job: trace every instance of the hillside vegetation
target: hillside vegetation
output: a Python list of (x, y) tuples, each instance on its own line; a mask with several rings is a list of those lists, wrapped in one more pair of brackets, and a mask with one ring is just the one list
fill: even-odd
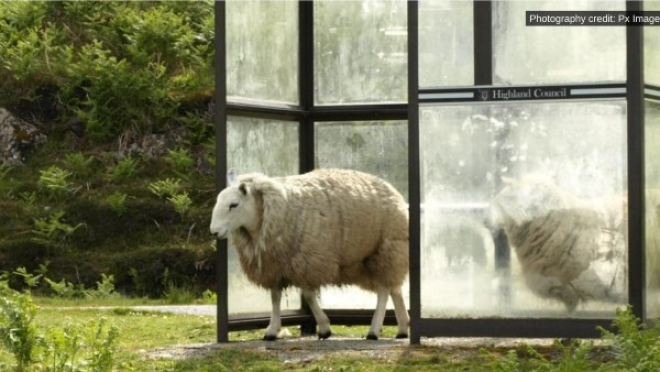
[[(211, 259), (214, 247), (208, 232), (208, 221), (215, 193), (213, 167), (213, 1), (179, 2), (24, 2), (2, 1), (0, 5), (0, 106), (38, 127), (47, 137), (46, 143), (30, 153), (22, 166), (0, 165), (0, 271), (12, 271), (23, 266), (30, 274), (43, 270), (50, 279), (89, 287), (101, 280), (101, 274), (113, 275), (116, 288), (124, 293), (156, 297), (172, 286), (184, 286), (200, 291), (213, 286), (214, 270)], [(12, 280), (13, 287), (23, 285), (17, 280)]]

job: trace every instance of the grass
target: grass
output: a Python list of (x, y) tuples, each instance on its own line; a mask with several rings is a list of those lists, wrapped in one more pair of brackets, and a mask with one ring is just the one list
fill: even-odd
[(73, 298), (69, 299), (60, 297), (33, 296), (34, 303), (44, 308), (55, 307), (119, 307), (142, 306), (155, 306), (179, 304), (184, 305), (214, 305), (215, 301), (211, 299), (197, 298), (190, 299), (190, 295), (185, 295), (185, 301), (173, 301), (169, 298), (152, 299), (144, 297), (139, 298), (120, 296), (115, 296), (103, 298)]
[[(49, 307), (52, 302), (36, 299), (39, 306), (36, 318), (37, 325), (42, 329), (61, 326), (67, 323), (83, 324), (105, 317), (109, 326), (119, 327), (119, 336), (115, 356), (117, 371), (258, 371), (364, 371), (368, 372), (385, 371), (493, 371), (493, 360), (502, 360), (511, 349), (521, 358), (513, 362), (524, 366), (526, 355), (518, 349), (493, 348), (485, 351), (475, 348), (453, 347), (411, 346), (388, 350), (383, 352), (344, 350), (320, 356), (317, 351), (306, 352), (293, 345), (277, 352), (230, 347), (214, 349), (181, 359), (149, 356), (154, 350), (175, 345), (203, 343), (214, 343), (216, 338), (216, 318), (207, 316), (174, 315), (155, 312), (133, 311), (125, 307), (112, 310), (99, 310)], [(367, 326), (349, 327), (336, 325), (332, 328), (335, 335), (359, 338), (366, 334)], [(260, 340), (264, 330), (249, 331), (232, 332), (229, 337), (231, 342)], [(0, 349), (0, 367), (12, 364), (11, 356)], [(384, 327), (383, 339), (394, 337), (397, 327)], [(122, 300), (121, 306), (130, 306), (134, 304), (155, 304), (155, 301), (137, 302)], [(549, 348), (537, 351), (548, 358), (559, 357)], [(292, 326), (289, 331), (297, 338), (298, 331)], [(599, 367), (598, 358), (594, 358), (594, 370)], [(296, 353), (303, 357), (293, 358), (286, 355)], [(85, 301), (81, 306), (89, 306), (91, 302)]]
[[(215, 349), (202, 355), (178, 360), (167, 358), (151, 358), (148, 353), (156, 349), (174, 345), (215, 342), (215, 331), (216, 323), (215, 317), (175, 315), (152, 312), (130, 311), (125, 308), (103, 311), (82, 309), (40, 307), (37, 313), (37, 325), (41, 328), (56, 327), (68, 322), (82, 324), (104, 317), (110, 325), (118, 326), (120, 333), (115, 356), (119, 370), (142, 371), (304, 371), (396, 371), (443, 370), (461, 370), (465, 366), (479, 367), (468, 360), (454, 362), (449, 355), (439, 355), (437, 350), (428, 348), (409, 348), (397, 353), (397, 357), (374, 360), (370, 355), (353, 354), (320, 359), (313, 361), (306, 359), (299, 362), (288, 363), (271, 353), (257, 350), (242, 350), (233, 348)], [(360, 337), (366, 333), (368, 327), (356, 327), (334, 326), (333, 330), (337, 336)], [(230, 340), (235, 342), (241, 340), (260, 340), (263, 334), (263, 330), (231, 332)], [(0, 349), (0, 364), (11, 364), (11, 357)], [(386, 327), (384, 337), (393, 337), (396, 331), (396, 327)], [(291, 328), (292, 334), (296, 335), (298, 330)]]

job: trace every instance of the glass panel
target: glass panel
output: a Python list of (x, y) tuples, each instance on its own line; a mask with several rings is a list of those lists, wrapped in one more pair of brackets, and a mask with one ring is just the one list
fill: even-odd
[[(388, 181), (407, 198), (408, 188), (408, 160), (407, 121), (370, 122), (332, 122), (316, 123), (315, 130), (316, 145), (315, 163), (317, 168), (340, 168), (357, 170), (376, 175)], [(374, 293), (362, 290), (356, 286), (338, 288), (334, 287), (323, 288), (321, 292), (321, 300), (323, 308), (375, 309), (376, 303), (376, 297)], [(408, 282), (403, 288), (406, 304), (409, 304)], [(390, 300), (389, 307), (393, 308)]]
[(626, 77), (626, 46), (625, 27), (526, 27), (525, 11), (551, 11), (604, 10), (619, 11), (625, 9), (625, 1), (603, 1), (583, 0), (553, 1), (502, 1), (493, 3), (494, 84), (520, 84), (577, 83), (624, 81)]
[(419, 2), (419, 83), (421, 87), (461, 86), (474, 84), (474, 72), (473, 3), (469, 1), (443, 1), (425, 0)]
[(315, 77), (315, 103), (322, 104), (389, 102), (407, 102), (407, 21), (406, 0), (363, 0), (361, 1), (320, 1), (314, 3)]
[(656, 144), (660, 143), (660, 102), (654, 101), (646, 101), (645, 151), (646, 187), (646, 220), (647, 290), (647, 317), (654, 318), (660, 317), (660, 147)]
[[(645, 58), (645, 81), (650, 84), (660, 86), (660, 27), (644, 27), (643, 29), (645, 46), (644, 52)], [(656, 1), (644, 1), (644, 10), (653, 11), (660, 11), (660, 2)]]
[(383, 122), (363, 121), (361, 122), (330, 122), (316, 123), (315, 130), (316, 147), (315, 162), (317, 168), (341, 168), (358, 170), (376, 175), (388, 181), (407, 198), (408, 192), (408, 158), (407, 121), (389, 121)]
[(299, 103), (298, 80), (298, 7), (296, 1), (276, 1), (242, 0), (240, 1), (228, 1), (226, 5), (227, 53), (227, 83), (228, 99), (256, 99), (295, 104)]
[[(585, 317), (612, 316), (617, 306), (623, 306), (627, 300), (627, 270), (624, 214), (626, 181), (626, 106), (623, 100), (593, 102), (529, 103), (424, 106), (420, 108), (420, 153), (422, 208), (421, 296), (423, 317), (472, 317), (495, 316), (520, 317)], [(493, 236), (504, 229), (512, 248), (497, 246)]]
[(227, 156), (228, 166), (234, 168), (240, 173), (260, 172), (272, 176), (282, 176), (298, 174), (299, 167), (298, 162), (298, 123), (283, 121), (246, 118), (242, 117), (229, 117), (227, 127)]
[[(227, 128), (227, 156), (228, 166), (236, 169), (240, 174), (258, 172), (273, 176), (282, 176), (298, 174), (298, 123), (237, 117), (229, 117)], [(271, 302), (268, 292), (254, 285), (248, 281), (242, 270), (236, 250), (230, 245), (228, 253), (229, 281), (228, 296), (229, 314), (235, 314), (245, 312), (266, 312), (271, 310)], [(300, 295), (298, 289), (288, 289), (283, 296), (282, 309), (300, 309)]]

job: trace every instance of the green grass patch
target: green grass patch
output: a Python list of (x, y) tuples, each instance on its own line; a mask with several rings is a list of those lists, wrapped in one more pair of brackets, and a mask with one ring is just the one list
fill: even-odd
[[(192, 316), (133, 310), (128, 307), (135, 304), (158, 304), (154, 301), (144, 302), (113, 300), (115, 305), (124, 304), (112, 310), (103, 310), (45, 307), (53, 302), (37, 298), (36, 328), (44, 330), (58, 328), (65, 324), (82, 325), (103, 319), (107, 327), (116, 327), (119, 333), (113, 357), (116, 370), (137, 371), (364, 371), (368, 372), (395, 371), (588, 371), (596, 370), (605, 371), (632, 370), (633, 365), (625, 357), (633, 351), (642, 353), (652, 351), (655, 341), (643, 337), (654, 334), (636, 328), (634, 319), (627, 319), (621, 313), (619, 323), (628, 330), (610, 344), (594, 347), (588, 343), (556, 344), (542, 347), (533, 347), (522, 344), (509, 348), (498, 347), (486, 348), (418, 346), (406, 346), (382, 351), (368, 350), (359, 351), (349, 349), (322, 353), (318, 350), (305, 351), (295, 344), (290, 344), (277, 350), (268, 351), (260, 348), (244, 349), (239, 342), (261, 340), (263, 329), (230, 333), (230, 345), (220, 348), (209, 348), (181, 355), (182, 345), (204, 343), (213, 344), (216, 339), (216, 319), (212, 316)], [(366, 334), (368, 326), (351, 327), (336, 325), (332, 327), (335, 337), (361, 338)], [(0, 367), (13, 365), (12, 356), (0, 348)], [(384, 327), (383, 339), (394, 337), (397, 327)], [(293, 337), (298, 337), (298, 327), (289, 327)], [(91, 303), (85, 300), (78, 305), (87, 306)], [(619, 349), (621, 345), (628, 345), (626, 350)], [(330, 343), (332, 339), (319, 342)], [(648, 354), (645, 360), (652, 360)]]
[[(208, 298), (195, 298), (189, 301), (183, 302), (173, 302), (167, 298), (160, 298), (156, 299), (144, 297), (135, 297), (115, 296), (104, 298), (69, 298), (36, 296), (33, 297), (34, 303), (43, 308), (65, 308), (112, 307), (119, 307), (148, 306), (155, 306), (174, 305), (178, 304), (185, 305), (214, 305), (215, 301), (211, 302)], [(190, 298), (186, 295), (186, 299)]]

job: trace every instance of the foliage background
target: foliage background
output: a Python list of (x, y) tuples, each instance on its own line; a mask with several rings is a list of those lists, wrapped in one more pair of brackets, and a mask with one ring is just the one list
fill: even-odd
[[(30, 273), (48, 261), (49, 278), (93, 286), (103, 272), (115, 276), (117, 289), (123, 292), (157, 297), (170, 286), (190, 286), (200, 291), (213, 285), (213, 269), (210, 258), (214, 249), (206, 227), (214, 193), (213, 154), (213, 1), (169, 2), (115, 1), (0, 2), (0, 106), (36, 125), (48, 136), (47, 144), (30, 155), (25, 166), (11, 168), (2, 164), (0, 176), (0, 271), (10, 271), (24, 266)], [(178, 184), (175, 195), (158, 194), (148, 186), (167, 179)], [(18, 287), (22, 284), (12, 280), (12, 286)]]

